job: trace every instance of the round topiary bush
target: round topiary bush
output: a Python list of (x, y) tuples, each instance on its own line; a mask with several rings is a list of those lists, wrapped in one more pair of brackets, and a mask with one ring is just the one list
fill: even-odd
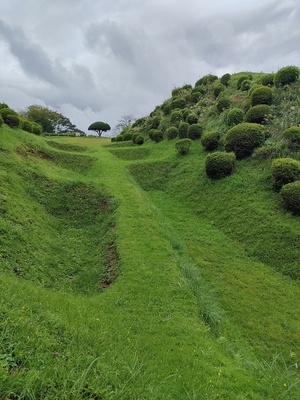
[(195, 86), (211, 84), (212, 83), (218, 79), (218, 76), (210, 74), (208, 74), (199, 79), (195, 84)]
[(275, 75), (274, 82), (274, 83), (276, 87), (285, 86), (283, 85), (288, 85), (294, 82), (298, 79), (300, 71), (298, 67), (294, 66), (289, 66), (281, 68)]
[(231, 175), (234, 169), (236, 158), (235, 154), (232, 152), (228, 153), (224, 152), (214, 152), (206, 156), (205, 163), (205, 168), (207, 176), (212, 179), (220, 179), (225, 177)]
[(163, 112), (165, 115), (169, 115), (171, 112), (171, 110), (170, 101), (166, 101), (162, 104), (161, 108)]
[(250, 102), (251, 100), (251, 105), (254, 106), (261, 104), (271, 105), (272, 103), (272, 99), (273, 95), (272, 94), (272, 90), (268, 87), (266, 86), (262, 86), (257, 88), (251, 93)]
[(289, 148), (294, 151), (299, 151), (300, 149), (300, 127), (298, 126), (292, 126), (283, 131), (283, 138), (287, 141), (288, 145)]
[(236, 108), (232, 108), (234, 109), (229, 110), (227, 116), (227, 123), (229, 126), (233, 126), (238, 124), (242, 122), (244, 118), (244, 112), (242, 109)]
[(185, 106), (185, 100), (183, 98), (179, 97), (174, 97), (172, 100), (170, 105), (171, 109), (172, 110), (179, 109), (183, 109)]
[(243, 75), (241, 75), (238, 80), (237, 83), (237, 88), (238, 90), (241, 89), (241, 88), (243, 81), (248, 80), (250, 80), (250, 76), (248, 73), (247, 75), (245, 74)]
[(201, 138), (201, 143), (205, 150), (210, 151), (216, 150), (218, 148), (220, 140), (220, 133), (215, 131), (211, 131), (213, 132), (206, 132)]
[(300, 215), (300, 181), (297, 181), (283, 185), (282, 189), (281, 190), (281, 195), (284, 202), (286, 208), (292, 212), (297, 215)]
[(190, 125), (186, 122), (182, 122), (179, 124), (178, 131), (178, 135), (180, 139), (185, 138), (189, 137), (188, 136), (188, 130)]
[(252, 107), (246, 112), (245, 119), (246, 122), (250, 122), (259, 124), (263, 124), (267, 119), (270, 113), (271, 113), (271, 107), (267, 105), (263, 104), (261, 105), (257, 105), (253, 107)]
[(186, 120), (190, 125), (195, 124), (198, 122), (198, 116), (194, 113), (190, 113), (186, 118)]
[(160, 123), (160, 118), (158, 116), (154, 116), (149, 122), (149, 128), (152, 129), (157, 129), (159, 127)]
[(194, 91), (196, 92), (191, 93), (191, 95), (190, 99), (192, 103), (197, 103), (200, 99), (202, 95), (201, 94), (199, 91)]
[(219, 97), (217, 102), (216, 105), (217, 109), (220, 113), (224, 111), (224, 110), (229, 108), (231, 104), (230, 98), (226, 96), (223, 96)]
[(123, 137), (123, 141), (131, 141), (133, 137), (133, 134), (134, 132), (127, 128), (125, 128), (122, 133)]
[(134, 142), (134, 143), (138, 145), (142, 145), (144, 142), (144, 138), (143, 136), (139, 134), (139, 135), (136, 136)]
[(2, 116), (0, 113), (0, 127), (3, 125), (4, 121)]
[(16, 115), (7, 115), (6, 118), (6, 124), (12, 128), (18, 128), (20, 125), (20, 118)]
[(203, 131), (203, 127), (201, 125), (197, 124), (193, 124), (189, 126), (188, 131), (188, 138), (192, 140), (196, 140), (201, 138)]
[(264, 141), (265, 137), (262, 126), (258, 124), (250, 123), (241, 123), (228, 130), (225, 136), (225, 143), (224, 143), (226, 151), (231, 152), (235, 152), (237, 159), (241, 159), (247, 157), (251, 155), (255, 148), (259, 147)]
[(41, 135), (43, 130), (42, 131), (42, 126), (37, 123), (33, 122), (32, 123), (32, 132), (37, 135)]
[(283, 185), (299, 180), (300, 180), (300, 162), (294, 159), (290, 158), (279, 158), (272, 161), (271, 167), (271, 172), (274, 179), (274, 184), (273, 186), (276, 191), (280, 190)]
[(152, 131), (151, 139), (155, 142), (157, 143), (163, 140), (163, 132), (161, 130), (157, 129), (156, 129)]
[(214, 85), (213, 93), (215, 98), (217, 98), (220, 94), (222, 92), (225, 90), (225, 86), (222, 84), (221, 83), (217, 84), (215, 87)]
[(252, 81), (249, 79), (245, 79), (241, 84), (241, 88), (239, 88), (243, 91), (246, 91), (250, 89), (252, 85)]
[(166, 135), (168, 140), (171, 140), (177, 137), (178, 135), (178, 129), (174, 126), (169, 127), (166, 131)]
[(270, 73), (270, 74), (265, 75), (261, 80), (261, 84), (265, 86), (269, 86), (270, 87), (274, 85), (274, 80), (275, 74)]
[(223, 75), (220, 80), (222, 84), (226, 86), (226, 88), (229, 84), (230, 78), (231, 78), (231, 74), (227, 73)]
[(173, 125), (178, 126), (180, 122), (182, 119), (182, 112), (179, 110), (176, 110), (172, 111), (172, 112), (170, 116), (170, 123)]
[(18, 115), (15, 111), (10, 108), (7, 108), (5, 107), (0, 109), (0, 113), (5, 123), (7, 123), (7, 116), (12, 115), (18, 116), (16, 115)]
[(32, 122), (29, 121), (25, 119), (22, 119), (20, 122), (21, 129), (30, 133), (34, 132), (33, 131), (33, 129)]
[(192, 139), (185, 138), (184, 139), (180, 139), (180, 140), (176, 142), (175, 146), (177, 150), (180, 155), (186, 155), (189, 153), (192, 141), (190, 140)]
[(120, 134), (116, 136), (115, 139), (116, 142), (120, 142), (123, 141), (123, 136), (124, 135)]

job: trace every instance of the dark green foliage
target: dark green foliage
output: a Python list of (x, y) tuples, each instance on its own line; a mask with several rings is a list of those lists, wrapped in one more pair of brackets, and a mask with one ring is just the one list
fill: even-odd
[(180, 139), (180, 140), (176, 142), (175, 146), (177, 150), (180, 155), (186, 155), (189, 153), (192, 141), (190, 140), (192, 139), (185, 138), (184, 139)]
[(205, 150), (210, 151), (216, 150), (218, 148), (220, 140), (220, 133), (216, 131), (212, 131), (210, 132), (206, 132), (201, 138), (201, 143)]
[(194, 91), (196, 92), (191, 93), (191, 95), (190, 99), (192, 103), (197, 103), (200, 99), (202, 95), (199, 91)]
[(158, 116), (154, 116), (151, 121), (150, 124), (150, 129), (157, 129), (159, 127), (160, 123), (160, 118)]
[(192, 140), (200, 139), (202, 135), (203, 131), (203, 127), (201, 125), (197, 124), (193, 124), (189, 126), (188, 131), (188, 138)]
[(295, 181), (300, 180), (300, 162), (294, 159), (290, 158), (279, 158), (272, 161), (271, 167), (271, 173), (274, 179), (274, 189), (278, 191), (284, 185)]
[(253, 106), (261, 104), (265, 104), (270, 105), (272, 104), (272, 91), (269, 87), (265, 86), (260, 86), (262, 87), (257, 87), (251, 94), (250, 100), (251, 102), (252, 107)]
[(0, 109), (5, 108), (11, 108), (5, 103), (0, 103)]
[(163, 133), (162, 131), (158, 129), (155, 129), (151, 131), (151, 138), (149, 133), (149, 136), (153, 141), (157, 143), (163, 140)]
[(237, 83), (237, 88), (238, 90), (241, 89), (241, 88), (243, 81), (248, 80), (250, 79), (250, 75), (248, 73), (247, 75), (245, 74), (243, 75), (241, 75), (238, 80)]
[(4, 121), (2, 116), (0, 113), (0, 127), (3, 125)]
[(20, 125), (20, 118), (16, 115), (7, 115), (6, 118), (6, 124), (11, 127), (14, 128), (18, 128)]
[(123, 136), (124, 135), (120, 134), (116, 136), (115, 139), (116, 142), (120, 142), (123, 141)]
[(138, 145), (142, 145), (144, 142), (144, 138), (143, 136), (139, 134), (139, 135), (136, 136), (134, 142), (134, 143)]
[(275, 74), (270, 73), (270, 74), (265, 75), (261, 80), (261, 84), (265, 86), (269, 86), (270, 87), (274, 85), (274, 80)]
[(10, 108), (8, 108), (2, 107), (4, 108), (0, 108), (0, 113), (5, 123), (7, 123), (7, 118), (9, 115), (13, 115), (17, 116), (18, 115), (15, 111)]
[(298, 126), (292, 126), (283, 131), (283, 138), (287, 141), (288, 145), (289, 148), (293, 151), (299, 151), (300, 149), (300, 127)]
[(225, 147), (226, 151), (231, 152), (235, 152), (237, 159), (241, 159), (250, 156), (255, 148), (259, 147), (264, 141), (265, 137), (262, 126), (258, 124), (250, 123), (242, 123), (235, 126), (229, 130), (225, 136)]
[(246, 91), (250, 89), (252, 85), (252, 83), (250, 79), (245, 79), (247, 80), (243, 80), (243, 81), (240, 88), (242, 91)]
[(271, 110), (270, 106), (262, 104), (263, 105), (257, 105), (253, 107), (252, 107), (246, 112), (245, 119), (246, 122), (250, 122), (259, 124), (263, 124), (266, 120), (270, 114)]
[(182, 113), (182, 118), (185, 122), (186, 120), (186, 119), (190, 113), (190, 110), (188, 109), (184, 109)]
[(102, 133), (107, 131), (111, 129), (110, 125), (106, 123), (101, 121), (98, 121), (93, 123), (88, 127), (88, 131), (89, 130), (97, 132), (97, 133), (99, 137), (103, 134)]
[(37, 135), (41, 135), (42, 131), (42, 126), (37, 123), (33, 122), (32, 123), (32, 132)]
[(33, 132), (33, 129), (32, 122), (29, 121), (25, 119), (21, 119), (20, 123), (21, 127), (22, 130), (23, 128), (23, 130), (28, 132), (31, 133)]
[(171, 102), (171, 106), (170, 104), (171, 110), (179, 109), (183, 109), (185, 106), (185, 100), (183, 98), (179, 97), (175, 97)]
[(292, 212), (297, 215), (300, 215), (300, 182), (299, 180), (294, 182), (283, 185), (282, 189), (281, 190), (281, 195), (284, 202), (286, 208)]
[(178, 132), (179, 138), (186, 138), (188, 137), (189, 123), (185, 122), (181, 122), (178, 128)]
[(206, 85), (212, 83), (218, 79), (219, 78), (215, 75), (209, 74), (207, 75), (206, 75), (199, 79), (195, 84), (195, 86), (204, 85)]
[(144, 127), (146, 124), (146, 117), (143, 117), (136, 119), (132, 125), (132, 128), (140, 127)]
[(173, 125), (178, 126), (180, 122), (182, 119), (182, 112), (179, 110), (176, 110), (172, 111), (172, 112), (170, 116), (170, 123)]
[(229, 126), (233, 126), (243, 122), (244, 116), (244, 112), (242, 109), (236, 108), (232, 108), (234, 109), (229, 110), (227, 116), (227, 123)]
[(189, 84), (185, 84), (184, 86), (178, 88), (174, 88), (172, 91), (172, 97), (179, 96), (183, 94), (183, 93), (191, 90), (192, 88), (193, 87)]
[(171, 112), (171, 110), (170, 101), (166, 101), (162, 104), (161, 108), (163, 112), (165, 115), (169, 115)]
[(229, 153), (225, 152), (214, 152), (206, 156), (205, 163), (205, 168), (207, 176), (213, 179), (221, 179), (227, 176), (231, 175), (234, 169), (236, 158), (235, 154), (232, 152)]
[(176, 138), (178, 135), (178, 131), (177, 127), (173, 126), (169, 127), (166, 131), (166, 135), (168, 140), (169, 140)]
[(128, 129), (124, 129), (122, 132), (123, 137), (123, 141), (127, 141), (132, 140), (133, 136), (133, 132), (134, 133), (131, 129), (126, 128)]
[(276, 87), (280, 87), (286, 85), (288, 85), (296, 81), (299, 77), (299, 73), (300, 71), (298, 67), (294, 66), (288, 66), (282, 68), (275, 74), (274, 83)]
[(190, 113), (186, 118), (187, 123), (191, 125), (192, 124), (196, 124), (198, 121), (198, 116), (194, 113)]
[(225, 90), (225, 86), (224, 85), (219, 83), (219, 84), (216, 85), (213, 90), (213, 95), (214, 93), (215, 98), (217, 98), (221, 92)]
[(216, 105), (217, 109), (219, 112), (223, 112), (223, 111), (231, 106), (231, 102), (229, 98), (225, 94), (224, 96), (220, 96), (217, 101)]
[(220, 80), (222, 84), (226, 86), (226, 88), (229, 84), (230, 78), (231, 78), (231, 74), (227, 73), (223, 75)]

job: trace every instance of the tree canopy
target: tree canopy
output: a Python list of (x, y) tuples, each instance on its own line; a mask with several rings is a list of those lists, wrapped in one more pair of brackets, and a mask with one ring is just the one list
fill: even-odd
[(97, 132), (98, 135), (101, 136), (103, 132), (105, 132), (111, 129), (110, 125), (106, 123), (101, 121), (99, 121), (92, 123), (88, 128), (88, 130), (91, 130)]

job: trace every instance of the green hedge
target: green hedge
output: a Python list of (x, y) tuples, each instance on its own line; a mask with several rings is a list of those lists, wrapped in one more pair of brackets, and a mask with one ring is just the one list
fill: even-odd
[(200, 139), (202, 135), (203, 131), (203, 127), (201, 125), (197, 124), (193, 124), (189, 126), (188, 131), (188, 138), (192, 140)]
[(177, 137), (178, 135), (178, 129), (174, 126), (169, 127), (166, 131), (166, 135), (168, 140), (171, 140)]
[(246, 122), (261, 124), (265, 122), (266, 122), (267, 119), (271, 112), (271, 110), (270, 106), (263, 104), (259, 105), (257, 105), (252, 107), (246, 112), (245, 119)]
[(190, 140), (192, 139), (185, 138), (184, 139), (180, 139), (180, 140), (176, 142), (175, 146), (177, 150), (180, 155), (186, 155), (189, 153), (192, 141)]
[(283, 185), (299, 180), (300, 180), (300, 162), (294, 159), (290, 158), (279, 158), (272, 161), (271, 167), (271, 173), (274, 179), (274, 184), (273, 186), (275, 190), (280, 190)]
[(237, 159), (241, 159), (247, 157), (251, 155), (255, 148), (259, 147), (264, 141), (265, 137), (262, 126), (258, 124), (250, 123), (241, 123), (228, 130), (225, 136), (225, 147), (226, 151), (231, 152), (235, 152)]
[(198, 116), (194, 113), (190, 113), (186, 118), (186, 120), (190, 125), (195, 124), (198, 122)]
[(265, 86), (263, 86), (256, 88), (251, 94), (251, 99), (250, 97), (251, 105), (254, 106), (261, 104), (271, 105), (272, 103), (273, 98), (272, 91), (269, 87)]
[(291, 211), (295, 214), (300, 215), (300, 181), (294, 181), (296, 182), (289, 183), (283, 186), (281, 190), (281, 195), (284, 202), (286, 208)]
[(228, 153), (226, 152), (214, 152), (206, 156), (205, 163), (205, 168), (207, 176), (213, 179), (220, 179), (225, 177), (231, 175), (234, 169), (236, 158), (235, 154), (232, 152)]
[(178, 129), (178, 134), (179, 138), (184, 139), (182, 138), (186, 138), (188, 137), (189, 123), (185, 122), (180, 122)]
[(18, 115), (14, 115), (15, 114), (11, 115), (7, 115), (6, 118), (6, 124), (12, 128), (19, 128), (20, 124), (20, 119)]
[(274, 82), (276, 87), (280, 87), (286, 85), (288, 85), (296, 81), (299, 77), (299, 73), (300, 71), (298, 67), (294, 66), (288, 66), (280, 69), (275, 75)]
[(238, 108), (234, 108), (230, 110), (229, 109), (227, 116), (227, 123), (229, 126), (233, 126), (243, 122), (244, 116), (245, 114), (243, 110)]
[(210, 151), (216, 150), (218, 148), (220, 140), (220, 133), (215, 131), (211, 131), (213, 132), (206, 132), (201, 138), (201, 143), (205, 150)]
[(300, 127), (298, 126), (292, 126), (283, 131), (283, 138), (287, 141), (288, 145), (289, 148), (294, 151), (299, 151), (300, 149)]
[(182, 112), (179, 110), (176, 110), (172, 111), (172, 112), (170, 116), (170, 123), (173, 125), (178, 126), (180, 122), (182, 119)]

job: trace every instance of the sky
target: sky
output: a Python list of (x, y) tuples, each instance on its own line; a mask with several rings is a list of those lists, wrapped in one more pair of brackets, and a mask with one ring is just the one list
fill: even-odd
[(214, 74), (220, 77), (224, 74), (246, 71), (255, 72), (275, 72), (282, 67), (290, 65), (300, 66), (300, 0), (48, 0), (0, 0), (0, 58), (1, 62), (0, 85), (0, 102), (4, 102), (17, 111), (22, 110), (35, 103), (60, 112), (80, 129), (88, 133), (87, 126), (96, 121), (104, 121), (114, 128), (122, 116), (131, 115), (137, 118), (147, 115), (171, 96), (171, 91), (186, 84), (194, 85), (197, 80), (206, 74)]

